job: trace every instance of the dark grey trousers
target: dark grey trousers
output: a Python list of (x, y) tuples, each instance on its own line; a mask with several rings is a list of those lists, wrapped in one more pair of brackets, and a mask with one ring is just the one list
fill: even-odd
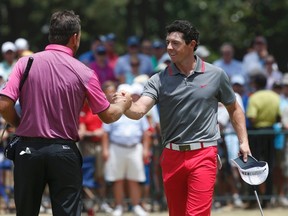
[(17, 216), (38, 216), (40, 208), (42, 196), (46, 185), (48, 185), (51, 200), (53, 215), (62, 216), (80, 216), (81, 214), (83, 204), (81, 199), (82, 189), (82, 173), (81, 169), (82, 165), (82, 157), (74, 141), (55, 139), (31, 138), (22, 138), (18, 143), (16, 149), (16, 154), (14, 164), (14, 191)]

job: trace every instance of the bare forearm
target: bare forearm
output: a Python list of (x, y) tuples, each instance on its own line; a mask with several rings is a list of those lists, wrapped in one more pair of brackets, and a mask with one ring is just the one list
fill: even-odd
[(125, 115), (129, 118), (137, 120), (141, 118), (154, 106), (155, 102), (153, 99), (147, 96), (141, 96), (141, 98), (137, 100), (138, 101), (132, 103), (131, 107), (126, 111), (125, 110)]
[(20, 119), (15, 110), (13, 109), (14, 110), (9, 110), (8, 112), (8, 110), (1, 112), (2, 117), (4, 118), (6, 122), (15, 127), (18, 127), (20, 123)]
[(4, 96), (0, 96), (0, 113), (5, 120), (6, 122), (15, 127), (16, 127), (19, 125), (20, 121), (20, 117), (18, 116), (16, 111), (14, 107), (14, 101), (12, 100), (8, 97)]
[[(111, 110), (110, 111), (111, 117), (110, 121), (111, 120), (109, 123), (115, 122), (116, 121), (124, 114), (125, 110), (126, 110), (124, 105), (122, 104), (111, 104), (110, 106)], [(106, 121), (105, 123), (107, 123)]]
[(236, 110), (230, 115), (231, 122), (236, 133), (238, 137), (240, 144), (242, 143), (246, 143), (248, 142), (248, 138), (246, 126), (245, 116), (242, 110), (240, 109)]
[(244, 113), (240, 106), (237, 102), (234, 103), (228, 106), (225, 107), (227, 108), (230, 118), (231, 122), (234, 128), (239, 140), (239, 149), (241, 153), (243, 156), (244, 161), (248, 161), (247, 160), (248, 155), (251, 155), (251, 153), (249, 145), (248, 137), (246, 128), (245, 117)]
[(103, 122), (108, 124), (116, 121), (122, 116), (127, 108), (126, 107), (123, 103), (119, 103), (115, 104), (110, 104), (110, 107), (106, 110), (103, 112), (98, 114), (98, 115)]
[(132, 103), (131, 107), (129, 108), (131, 109), (126, 110), (124, 114), (129, 118), (131, 119), (138, 120), (142, 118), (146, 113), (145, 112), (141, 112), (141, 109), (136, 105), (138, 104)]

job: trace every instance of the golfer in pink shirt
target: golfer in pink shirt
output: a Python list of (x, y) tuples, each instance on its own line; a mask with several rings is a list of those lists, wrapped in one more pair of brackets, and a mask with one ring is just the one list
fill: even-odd
[[(95, 73), (83, 64), (73, 57), (80, 45), (81, 28), (79, 16), (72, 11), (60, 11), (53, 14), (50, 21), (49, 38), (50, 43), (44, 51), (33, 54), (34, 60), (27, 78), (21, 90), (19, 89), (20, 81), (22, 80), (28, 57), (19, 58), (5, 87), (0, 93), (0, 113), (9, 124), (16, 127), (17, 141), (14, 162), (15, 201), (17, 216), (38, 216), (44, 188), (48, 183), (52, 207), (53, 215), (81, 216), (82, 207), (81, 195), (82, 191), (82, 176), (81, 172), (82, 158), (75, 143), (78, 139), (78, 127), (79, 115), (85, 99), (87, 99), (93, 113), (98, 114), (103, 122), (110, 123), (119, 119), (123, 113), (131, 104), (131, 98), (123, 98), (116, 104), (110, 104), (101, 89), (99, 82)], [(17, 115), (13, 104), (19, 99), (22, 111), (21, 118)]]

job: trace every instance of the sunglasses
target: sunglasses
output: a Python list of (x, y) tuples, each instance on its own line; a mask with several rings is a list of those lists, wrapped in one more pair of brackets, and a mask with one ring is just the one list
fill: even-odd
[(137, 67), (141, 64), (139, 63), (131, 63), (131, 66), (133, 67)]

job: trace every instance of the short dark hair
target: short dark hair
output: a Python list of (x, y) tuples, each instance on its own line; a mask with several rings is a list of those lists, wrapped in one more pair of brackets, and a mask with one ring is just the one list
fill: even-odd
[(193, 40), (197, 41), (196, 42), (196, 45), (194, 49), (194, 51), (196, 50), (199, 44), (199, 33), (197, 30), (189, 21), (185, 20), (176, 20), (166, 27), (167, 34), (169, 34), (173, 32), (179, 32), (183, 33), (183, 39), (184, 39), (186, 44), (188, 44)]
[(53, 13), (50, 20), (49, 35), (49, 42), (52, 43), (63, 45), (67, 45), (71, 36), (76, 33), (76, 34), (80, 33), (81, 29), (80, 20), (79, 16), (74, 13), (74, 11), (63, 10), (65, 11), (60, 11)]
[(257, 90), (265, 89), (266, 88), (267, 80), (266, 76), (263, 74), (258, 73), (258, 74), (253, 75), (251, 78), (252, 82), (255, 82), (253, 83), (257, 86), (255, 86)]

